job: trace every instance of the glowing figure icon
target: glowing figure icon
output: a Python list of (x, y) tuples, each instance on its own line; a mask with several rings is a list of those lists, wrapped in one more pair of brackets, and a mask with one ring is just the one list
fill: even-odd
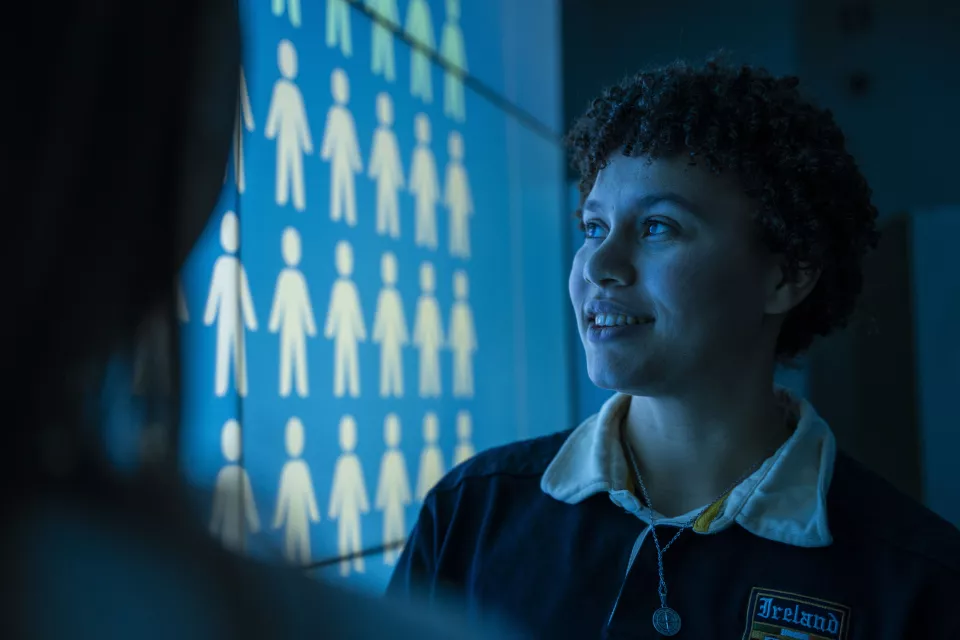
[(280, 17), (287, 11), (291, 25), (295, 28), (301, 27), (301, 0), (272, 0), (272, 11), (275, 16)]
[(277, 141), (275, 202), (284, 207), (291, 197), (296, 211), (304, 211), (306, 207), (303, 156), (313, 154), (313, 144), (302, 94), (294, 81), (298, 73), (298, 60), (296, 50), (290, 41), (282, 39), (278, 46), (278, 67), (282, 77), (275, 83), (270, 103), (265, 132), (266, 138)]
[(445, 470), (442, 452), (439, 446), (439, 420), (434, 412), (429, 412), (424, 415), (423, 426), (423, 436), (425, 444), (421, 454), (416, 490), (416, 498), (422, 502), (430, 491), (443, 477)]
[(334, 340), (334, 397), (342, 397), (348, 392), (351, 397), (360, 397), (358, 343), (366, 340), (366, 331), (356, 284), (350, 278), (353, 272), (354, 262), (352, 247), (347, 241), (340, 241), (336, 246), (335, 264), (339, 277), (332, 287), (324, 333), (325, 337)]
[[(395, 78), (395, 57), (393, 33), (390, 28), (377, 21), (373, 21), (372, 32), (372, 47), (371, 68), (373, 75), (382, 75), (387, 82), (393, 82)], [(383, 19), (396, 26), (400, 25), (397, 0), (365, 0), (365, 4), (369, 10), (377, 14)]]
[(393, 253), (385, 252), (381, 259), (381, 274), (383, 285), (378, 297), (372, 333), (372, 341), (380, 345), (380, 397), (402, 397), (404, 392), (402, 358), (402, 347), (410, 343), (402, 300), (396, 286), (398, 275), (397, 259)]
[(340, 576), (348, 576), (351, 570), (362, 573), (366, 570), (362, 550), (361, 528), (360, 515), (369, 512), (369, 502), (360, 461), (355, 452), (357, 441), (357, 426), (353, 417), (348, 415), (341, 419), (339, 427), (339, 439), (342, 452), (335, 465), (329, 509), (329, 518), (338, 522), (338, 553), (343, 559), (340, 563)]
[(405, 29), (410, 37), (421, 46), (411, 48), (411, 95), (421, 98), (424, 103), (431, 103), (433, 98), (432, 85), (432, 64), (428, 55), (420, 47), (432, 53), (436, 49), (436, 45), (429, 5), (427, 0), (411, 0), (406, 14)]
[(398, 238), (400, 234), (398, 192), (404, 185), (403, 168), (396, 136), (392, 129), (394, 118), (393, 102), (387, 93), (380, 93), (377, 97), (376, 112), (379, 125), (375, 131), (369, 163), (368, 174), (370, 178), (376, 180), (377, 190), (376, 213), (376, 232), (381, 235), (388, 235), (392, 238)]
[(388, 565), (395, 565), (402, 551), (402, 544), (407, 534), (405, 520), (405, 508), (412, 503), (411, 488), (405, 459), (399, 447), (401, 439), (401, 428), (399, 418), (392, 413), (386, 416), (384, 423), (384, 441), (387, 449), (382, 457), (375, 501), (376, 509), (383, 512), (383, 545), (389, 548), (384, 552), (384, 562)]
[(449, 326), (449, 346), (453, 353), (453, 395), (457, 398), (471, 398), (474, 394), (473, 357), (477, 350), (477, 341), (473, 314), (468, 302), (469, 286), (467, 274), (459, 269), (454, 275), (453, 284), (455, 301), (452, 307)]
[(435, 250), (438, 246), (436, 212), (436, 205), (440, 195), (440, 190), (435, 159), (430, 147), (431, 137), (431, 126), (428, 117), (421, 113), (415, 117), (415, 135), (417, 143), (413, 153), (409, 183), (409, 190), (415, 199), (415, 245)]
[(348, 58), (352, 56), (352, 43), (350, 23), (350, 13), (351, 9), (347, 0), (327, 0), (326, 7), (326, 46), (332, 49), (339, 44), (342, 55)]
[(311, 560), (310, 539), (310, 523), (321, 521), (308, 464), (301, 458), (304, 447), (304, 428), (299, 418), (291, 417), (286, 424), (285, 433), (286, 450), (290, 459), (284, 464), (281, 473), (278, 500), (273, 525), (274, 530), (284, 527), (283, 556), (291, 564), (307, 565)]
[(216, 360), (215, 371), (215, 394), (221, 398), (227, 394), (229, 366), (232, 357), (236, 389), (239, 396), (245, 397), (247, 393), (247, 377), (244, 327), (251, 332), (258, 329), (246, 271), (235, 254), (239, 248), (239, 220), (232, 211), (227, 211), (222, 218), (220, 232), (220, 243), (226, 254), (219, 257), (214, 265), (210, 289), (203, 320), (207, 327), (217, 322)]
[(442, 30), (440, 45), (440, 56), (454, 68), (444, 70), (444, 114), (458, 122), (465, 122), (465, 103), (463, 79), (467, 72), (467, 60), (463, 34), (459, 24), (460, 14), (460, 0), (446, 0), (446, 21)]
[[(255, 125), (252, 114), (252, 110), (244, 72), (241, 66), (239, 82), (239, 92), (235, 117), (233, 148), (234, 170), (236, 188), (238, 193), (243, 194), (245, 190), (245, 173), (243, 139), (243, 130), (253, 131)], [(224, 183), (227, 176), (225, 170)]]
[(227, 464), (218, 472), (214, 491), (212, 515), (209, 527), (211, 534), (220, 540), (225, 548), (238, 553), (244, 553), (247, 533), (257, 533), (261, 527), (248, 474), (240, 465), (241, 449), (241, 431), (237, 420), (231, 419), (224, 423), (221, 433), (221, 450)]
[(322, 160), (330, 162), (330, 216), (333, 221), (345, 220), (348, 226), (356, 226), (355, 173), (362, 171), (362, 163), (353, 116), (346, 106), (349, 100), (349, 80), (343, 69), (335, 69), (331, 75), (331, 90), (335, 103), (328, 111), (321, 153)]
[(300, 234), (293, 228), (289, 227), (284, 230), (281, 241), (281, 253), (286, 266), (278, 277), (269, 323), (269, 332), (280, 334), (280, 354), (279, 393), (281, 397), (289, 397), (291, 390), (291, 380), (295, 376), (298, 397), (308, 397), (308, 387), (306, 337), (316, 337), (315, 319), (305, 278), (298, 268), (302, 255)]
[(458, 132), (451, 132), (448, 137), (448, 146), (449, 160), (446, 170), (444, 193), (444, 204), (447, 208), (449, 213), (449, 249), (452, 256), (466, 259), (470, 258), (469, 220), (475, 211), (468, 176), (463, 162), (464, 156), (464, 145), (462, 135)]
[(421, 264), (419, 276), (421, 291), (417, 304), (414, 325), (413, 344), (419, 351), (419, 394), (421, 398), (441, 397), (441, 380), (439, 350), (444, 344), (444, 336), (439, 305), (435, 297), (436, 276), (433, 265), (427, 262)]
[(184, 323), (189, 322), (189, 313), (184, 292), (182, 283), (178, 282), (176, 291), (177, 301), (177, 315), (179, 320)]
[(473, 428), (471, 415), (467, 410), (462, 410), (457, 413), (456, 420), (457, 444), (455, 448), (454, 457), (454, 466), (461, 464), (471, 458), (475, 455), (475, 450), (471, 440)]

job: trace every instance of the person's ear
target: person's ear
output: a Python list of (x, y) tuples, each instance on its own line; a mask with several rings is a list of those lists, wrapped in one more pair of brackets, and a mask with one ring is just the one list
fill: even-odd
[(819, 280), (821, 273), (819, 269), (808, 266), (801, 265), (792, 278), (786, 278), (782, 266), (776, 265), (771, 269), (768, 284), (768, 294), (765, 309), (766, 313), (772, 315), (782, 315), (799, 305), (812, 291)]

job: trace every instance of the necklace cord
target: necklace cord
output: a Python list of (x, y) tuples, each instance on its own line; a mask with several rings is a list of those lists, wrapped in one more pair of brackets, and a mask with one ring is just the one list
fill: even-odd
[[(681, 619), (678, 613), (667, 605), (667, 596), (668, 590), (664, 572), (663, 556), (670, 547), (686, 529), (691, 527), (712, 506), (731, 492), (757, 469), (766, 458), (762, 459), (756, 463), (732, 485), (686, 522), (679, 526), (678, 530), (666, 545), (661, 547), (656, 531), (657, 516), (647, 489), (642, 479), (634, 450), (621, 433), (621, 444), (629, 462), (635, 483), (640, 487), (644, 501), (650, 512), (649, 528), (657, 553), (658, 583), (658, 593), (661, 605), (653, 614), (653, 626), (661, 635), (672, 636), (680, 631)], [(616, 603), (607, 624), (612, 622), (613, 613), (616, 609)], [(621, 585), (621, 592), (616, 599), (618, 605), (624, 585)]]

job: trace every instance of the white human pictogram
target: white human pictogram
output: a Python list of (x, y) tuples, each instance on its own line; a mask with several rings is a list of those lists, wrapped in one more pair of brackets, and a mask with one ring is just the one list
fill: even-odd
[(212, 513), (209, 527), (211, 534), (221, 541), (224, 547), (238, 553), (243, 553), (246, 548), (246, 536), (260, 531), (260, 523), (248, 474), (240, 464), (241, 452), (241, 432), (239, 423), (234, 419), (229, 419), (224, 423), (221, 433), (221, 450), (227, 464), (218, 472), (215, 485)]
[(410, 0), (405, 21), (405, 32), (420, 46), (411, 48), (411, 93), (414, 97), (418, 97), (425, 103), (431, 103), (433, 98), (432, 85), (432, 63), (428, 54), (436, 50), (436, 44), (429, 4), (426, 0)]
[(378, 297), (372, 333), (372, 341), (380, 345), (380, 397), (402, 397), (404, 392), (402, 354), (402, 348), (410, 343), (402, 300), (396, 286), (398, 275), (397, 258), (392, 252), (385, 252), (381, 259), (381, 274), (383, 285)]
[(222, 217), (220, 231), (220, 243), (225, 253), (217, 259), (214, 265), (210, 288), (203, 319), (205, 326), (212, 326), (215, 321), (217, 326), (215, 377), (215, 394), (222, 398), (227, 392), (230, 365), (232, 359), (236, 390), (240, 397), (246, 397), (247, 391), (246, 351), (245, 329), (251, 331), (257, 330), (257, 323), (246, 272), (236, 254), (239, 248), (239, 220), (231, 210)]
[(421, 295), (417, 302), (413, 334), (413, 344), (419, 351), (419, 397), (424, 398), (435, 398), (441, 395), (441, 377), (439, 351), (445, 345), (441, 314), (438, 302), (435, 296), (436, 275), (433, 266), (430, 262), (423, 262), (420, 268), (420, 277)]
[[(233, 152), (233, 161), (236, 189), (239, 194), (243, 194), (245, 190), (244, 134), (244, 130), (253, 131), (255, 126), (244, 71), (241, 66), (239, 80), (239, 88), (234, 127)], [(228, 167), (224, 174), (224, 183), (226, 183)]]
[(290, 459), (284, 464), (281, 473), (277, 504), (273, 525), (274, 530), (284, 527), (283, 555), (288, 562), (302, 566), (311, 562), (310, 537), (310, 522), (320, 522), (320, 515), (315, 496), (311, 475), (306, 461), (302, 459), (304, 447), (304, 428), (299, 418), (291, 417), (286, 424), (285, 433), (286, 451)]
[(444, 202), (449, 214), (449, 248), (451, 256), (466, 259), (471, 257), (469, 221), (475, 211), (469, 181), (464, 163), (464, 146), (461, 134), (454, 131), (448, 135), (448, 147), (449, 159), (446, 170), (444, 190)]
[(453, 68), (444, 68), (444, 114), (457, 122), (464, 122), (466, 117), (465, 101), (463, 80), (468, 71), (466, 54), (463, 33), (459, 23), (460, 17), (460, 0), (446, 0), (446, 21), (443, 27), (440, 42), (440, 56)]
[(455, 448), (454, 459), (453, 465), (459, 465), (473, 457), (475, 454), (475, 450), (471, 440), (473, 429), (472, 419), (470, 414), (467, 410), (462, 410), (457, 413), (456, 420), (457, 444)]
[(412, 501), (410, 482), (406, 464), (403, 454), (399, 447), (401, 439), (401, 426), (397, 414), (389, 413), (384, 420), (384, 442), (387, 448), (382, 457), (377, 491), (375, 501), (376, 508), (383, 512), (383, 543), (387, 550), (383, 553), (385, 565), (394, 565), (402, 552), (402, 543), (407, 535), (405, 515), (406, 508)]
[(291, 25), (295, 28), (299, 28), (302, 22), (301, 13), (301, 0), (272, 0), (272, 11), (273, 15), (279, 17), (283, 16), (285, 12), (288, 14)]
[(366, 331), (357, 288), (351, 278), (354, 266), (352, 246), (344, 240), (337, 243), (335, 260), (338, 277), (332, 288), (324, 332), (324, 337), (334, 340), (334, 397), (343, 397), (346, 393), (355, 398), (360, 396), (360, 388), (358, 343), (366, 340)]
[(362, 171), (362, 164), (354, 119), (347, 107), (349, 99), (349, 80), (343, 69), (335, 69), (331, 75), (331, 89), (335, 104), (328, 110), (321, 152), (322, 159), (330, 163), (330, 218), (334, 221), (345, 220), (348, 226), (356, 226), (356, 210), (355, 175)]
[(400, 232), (398, 192), (404, 185), (403, 168), (396, 135), (392, 129), (394, 118), (393, 104), (389, 95), (381, 92), (377, 97), (376, 109), (378, 125), (374, 135), (368, 169), (368, 176), (376, 181), (377, 190), (376, 209), (376, 232), (381, 235), (387, 235), (392, 238), (399, 238)]
[(307, 284), (303, 274), (298, 268), (302, 255), (300, 234), (293, 227), (287, 227), (282, 234), (281, 251), (286, 266), (278, 277), (269, 323), (269, 332), (279, 334), (280, 343), (279, 356), (279, 393), (281, 397), (288, 397), (291, 391), (292, 381), (295, 377), (297, 393), (300, 397), (308, 397), (308, 382), (306, 338), (316, 336), (317, 330)]
[[(387, 82), (393, 82), (395, 78), (395, 56), (393, 31), (386, 25), (377, 20), (372, 20), (371, 70), (374, 75), (382, 75)], [(399, 27), (399, 11), (396, 0), (364, 0), (369, 10), (377, 14), (381, 19)]]
[(440, 196), (440, 188), (434, 154), (430, 148), (431, 134), (430, 122), (426, 114), (420, 113), (415, 118), (415, 135), (417, 143), (413, 153), (409, 182), (409, 190), (415, 199), (415, 245), (435, 250), (438, 246), (437, 231), (436, 206)]
[(439, 420), (434, 412), (426, 412), (423, 422), (423, 429), (424, 447), (420, 457), (416, 493), (417, 499), (422, 502), (430, 491), (442, 478), (445, 472), (442, 452), (439, 446)]
[(352, 57), (352, 40), (350, 22), (350, 14), (351, 8), (347, 0), (327, 0), (326, 7), (326, 44), (330, 49), (339, 45), (342, 55), (347, 58)]
[(278, 205), (285, 206), (291, 197), (296, 211), (304, 211), (306, 207), (303, 156), (313, 154), (313, 144), (302, 94), (294, 81), (298, 73), (298, 60), (296, 50), (290, 41), (282, 39), (278, 46), (278, 66), (282, 77), (275, 83), (270, 103), (265, 130), (266, 139), (276, 140), (277, 149), (276, 160), (276, 183), (275, 200)]
[(342, 453), (335, 464), (328, 517), (338, 523), (338, 553), (342, 559), (340, 563), (340, 575), (347, 576), (352, 571), (362, 573), (366, 570), (362, 550), (362, 538), (361, 515), (369, 512), (368, 496), (359, 457), (355, 452), (357, 441), (357, 426), (354, 418), (348, 415), (342, 417), (339, 427), (339, 438)]
[(458, 270), (454, 275), (453, 285), (455, 301), (452, 307), (449, 325), (449, 346), (453, 354), (453, 395), (457, 398), (471, 398), (474, 394), (474, 384), (473, 357), (478, 347), (473, 313), (468, 302), (469, 285), (466, 271)]

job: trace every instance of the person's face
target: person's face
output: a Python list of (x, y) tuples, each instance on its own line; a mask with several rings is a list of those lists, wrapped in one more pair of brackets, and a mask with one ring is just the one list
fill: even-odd
[(765, 312), (779, 272), (774, 259), (761, 249), (751, 218), (756, 206), (730, 177), (722, 178), (701, 167), (690, 166), (684, 158), (660, 160), (627, 157), (616, 151), (608, 165), (600, 172), (583, 207), (584, 240), (573, 261), (569, 282), (569, 291), (585, 351), (589, 377), (599, 387), (640, 395), (671, 393), (681, 385), (734, 371), (737, 363), (766, 351), (771, 359), (778, 326)]

